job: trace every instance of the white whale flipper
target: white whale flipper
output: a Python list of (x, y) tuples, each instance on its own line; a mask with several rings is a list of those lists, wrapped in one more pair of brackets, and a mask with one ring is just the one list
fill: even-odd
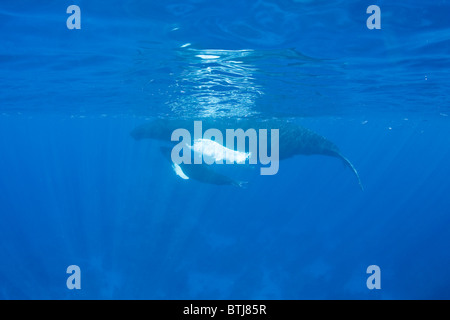
[(189, 178), (183, 171), (179, 165), (174, 163), (173, 163), (172, 167), (177, 175), (183, 179), (186, 180), (190, 179)]
[(251, 155), (251, 153), (247, 153), (230, 149), (212, 140), (206, 139), (196, 139), (191, 147), (190, 145), (189, 148), (193, 150), (196, 156), (203, 156), (203, 160), (208, 164), (212, 164), (213, 162), (220, 163), (224, 161), (228, 163), (233, 163), (235, 162), (239, 164), (245, 163), (245, 162)]

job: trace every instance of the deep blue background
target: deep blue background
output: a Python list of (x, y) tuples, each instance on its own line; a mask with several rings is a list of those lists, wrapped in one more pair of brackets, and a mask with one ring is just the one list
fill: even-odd
[[(31, 1), (2, 1), (0, 11), (0, 299), (103, 299), (107, 298), (150, 299), (450, 299), (449, 251), (450, 129), (449, 84), (450, 42), (449, 3), (442, 0), (430, 5), (425, 1), (375, 2), (352, 1), (166, 1), (49, 1), (41, 5)], [(250, 182), (248, 189), (214, 186), (178, 179), (159, 153), (157, 141), (134, 141), (128, 133), (136, 126), (159, 116), (201, 116), (287, 117), (333, 140), (358, 169), (366, 191), (360, 191), (351, 172), (335, 159), (318, 156), (300, 156), (280, 162), (279, 174), (269, 177), (251, 171), (245, 178)], [(365, 9), (372, 3), (382, 7), (382, 30), (367, 30)], [(81, 266), (83, 289), (71, 291), (66, 288), (66, 267), (72, 264)], [(66, 8), (73, 3), (81, 6), (82, 30), (66, 29)], [(366, 289), (366, 268), (373, 264), (381, 266), (381, 290)], [(222, 58), (210, 64), (196, 55), (217, 52)], [(230, 60), (239, 62), (240, 74), (230, 74)], [(200, 72), (212, 67), (217, 77), (209, 78)]]

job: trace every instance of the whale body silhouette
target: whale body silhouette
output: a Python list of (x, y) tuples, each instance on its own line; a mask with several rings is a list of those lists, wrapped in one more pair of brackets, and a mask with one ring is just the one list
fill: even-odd
[[(249, 129), (259, 130), (264, 129), (268, 130), (268, 135), (267, 140), (270, 141), (270, 129), (279, 129), (279, 159), (282, 160), (298, 155), (323, 155), (341, 159), (347, 167), (351, 169), (355, 176), (361, 189), (363, 188), (358, 172), (350, 161), (343, 155), (335, 144), (318, 133), (289, 121), (278, 119), (269, 119), (265, 120), (257, 119), (195, 119), (195, 121), (202, 121), (202, 131), (214, 128), (220, 130), (223, 134), (228, 129), (242, 129), (245, 131)], [(172, 133), (176, 129), (183, 128), (193, 133), (194, 125), (194, 120), (180, 119), (157, 119), (141, 125), (132, 130), (131, 135), (135, 140), (148, 139), (155, 139), (163, 141), (170, 142)], [(270, 144), (267, 149), (270, 153)]]

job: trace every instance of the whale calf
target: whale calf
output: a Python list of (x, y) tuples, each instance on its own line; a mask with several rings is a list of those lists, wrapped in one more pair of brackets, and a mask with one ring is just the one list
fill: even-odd
[[(298, 155), (323, 155), (341, 159), (347, 167), (351, 169), (356, 178), (359, 185), (363, 191), (363, 187), (358, 172), (350, 161), (343, 155), (335, 144), (319, 134), (309, 129), (289, 121), (277, 119), (195, 119), (202, 121), (203, 130), (212, 129), (217, 129), (224, 133), (228, 129), (242, 129), (244, 130), (253, 129), (257, 130), (266, 129), (269, 133), (271, 129), (279, 129), (279, 160), (286, 159)], [(181, 128), (187, 129), (188, 131), (193, 132), (194, 124), (194, 120), (180, 119), (156, 119), (152, 121), (138, 126), (132, 130), (131, 135), (135, 140), (148, 139), (154, 139), (169, 142), (171, 142), (171, 135), (174, 130)], [(186, 165), (182, 170), (189, 170)], [(191, 145), (195, 142), (192, 138)], [(244, 152), (247, 150), (239, 150)]]
[(215, 141), (207, 139), (195, 139), (192, 146), (187, 146), (194, 152), (195, 156), (203, 158), (207, 164), (211, 164), (215, 162), (223, 163), (224, 160), (234, 162), (240, 164), (244, 163), (251, 155), (251, 153), (247, 153), (230, 149), (222, 145)]
[[(176, 175), (185, 180), (192, 179), (203, 183), (219, 185), (227, 185), (234, 186), (242, 188), (246, 187), (247, 182), (243, 181), (239, 181), (231, 178), (222, 174), (216, 172), (210, 168), (210, 165), (206, 164), (194, 164), (190, 165), (181, 163), (179, 164), (172, 163), (172, 167), (176, 174)], [(160, 147), (160, 150), (164, 157), (170, 161), (171, 161), (171, 149), (167, 147)]]

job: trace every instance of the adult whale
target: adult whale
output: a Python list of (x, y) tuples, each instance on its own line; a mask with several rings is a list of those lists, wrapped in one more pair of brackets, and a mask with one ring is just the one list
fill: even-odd
[[(306, 128), (289, 121), (278, 119), (194, 119), (197, 121), (202, 121), (202, 128), (205, 130), (214, 128), (224, 132), (228, 129), (242, 129), (245, 131), (249, 129), (259, 130), (266, 129), (268, 133), (267, 141), (270, 141), (270, 135), (271, 129), (279, 129), (279, 159), (282, 160), (298, 155), (322, 155), (334, 157), (341, 159), (347, 167), (351, 169), (356, 177), (359, 185), (362, 190), (363, 188), (358, 172), (350, 161), (343, 155), (335, 144), (324, 137)], [(155, 139), (170, 142), (172, 133), (175, 129), (184, 128), (193, 133), (194, 125), (194, 120), (182, 119), (158, 119), (141, 125), (132, 130), (131, 135), (135, 140), (148, 139)]]

